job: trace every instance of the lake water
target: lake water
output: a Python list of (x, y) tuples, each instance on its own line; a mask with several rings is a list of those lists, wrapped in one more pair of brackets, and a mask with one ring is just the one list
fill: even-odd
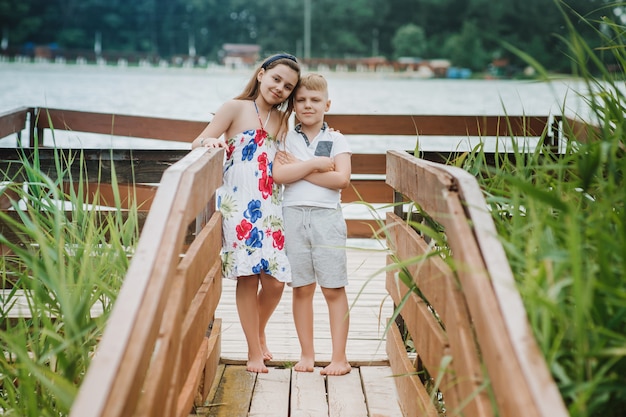
[[(0, 63), (0, 113), (24, 106), (43, 106), (65, 109), (194, 120), (209, 121), (212, 113), (225, 101), (240, 93), (253, 70), (170, 68), (150, 67), (146, 68), (42, 63)], [(534, 115), (560, 114), (585, 116), (585, 107), (579, 93), (583, 86), (565, 80), (549, 83), (532, 81), (420, 79), (389, 73), (349, 73), (329, 72), (324, 74), (328, 80), (332, 103), (330, 112), (341, 114), (379, 114)], [(415, 138), (378, 138), (363, 140), (352, 140), (354, 152), (379, 152), (389, 149), (413, 149)], [(103, 147), (164, 148), (188, 149), (189, 144), (109, 137), (94, 139)], [(79, 146), (90, 135), (82, 133), (57, 134), (56, 141), (62, 146)], [(460, 147), (458, 139), (440, 138), (436, 142), (424, 144), (424, 148)], [(0, 139), (0, 146), (15, 146), (15, 138)]]

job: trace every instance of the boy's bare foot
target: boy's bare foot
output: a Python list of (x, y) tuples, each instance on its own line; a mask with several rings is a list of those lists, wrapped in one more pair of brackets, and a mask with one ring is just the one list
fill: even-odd
[(252, 360), (248, 360), (247, 365), (247, 371), (251, 372), (260, 373), (268, 373), (268, 369), (265, 365), (263, 360), (258, 361)]
[(310, 358), (306, 358), (302, 357), (300, 361), (295, 364), (294, 369), (295, 371), (302, 372), (313, 372), (314, 370), (314, 359)]
[(336, 376), (348, 374), (351, 370), (351, 365), (347, 362), (332, 362), (320, 371), (320, 375), (334, 375)]

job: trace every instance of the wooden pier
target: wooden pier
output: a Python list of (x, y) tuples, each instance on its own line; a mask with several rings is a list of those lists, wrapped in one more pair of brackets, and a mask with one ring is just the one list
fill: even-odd
[[(351, 307), (349, 336), (347, 347), (349, 361), (356, 365), (388, 365), (385, 348), (385, 323), (393, 312), (393, 303), (385, 288), (385, 275), (384, 271), (386, 250), (362, 249), (353, 248), (348, 250), (348, 272), (349, 284), (346, 288), (349, 303)], [(286, 285), (281, 301), (268, 323), (267, 332), (268, 345), (275, 359), (270, 365), (288, 367), (299, 359), (300, 349), (291, 311), (292, 289)], [(221, 354), (222, 362), (232, 364), (244, 364), (247, 359), (247, 349), (245, 339), (240, 325), (235, 303), (235, 281), (224, 280), (222, 284), (222, 294), (215, 316), (222, 319), (222, 345)], [(314, 300), (314, 333), (316, 352), (316, 361), (319, 366), (329, 363), (331, 355), (331, 343), (327, 307), (321, 292), (318, 287)]]
[[(221, 279), (221, 214), (215, 210), (215, 192), (222, 182), (223, 151), (202, 149), (185, 152), (84, 149), (89, 172), (99, 172), (105, 183), (88, 183), (83, 190), (87, 202), (96, 193), (105, 201), (112, 201), (115, 186), (122, 195), (122, 210), (140, 202), (141, 238), (95, 354), (72, 406), (70, 417), (97, 416), (208, 416), (337, 417), (440, 417), (441, 400), (450, 414), (472, 417), (567, 417), (563, 401), (532, 335), (524, 307), (480, 189), (472, 175), (444, 163), (458, 155), (447, 153), (411, 155), (406, 152), (352, 155), (352, 186), (342, 194), (342, 201), (395, 205), (382, 222), (388, 250), (348, 249), (349, 301), (352, 306), (347, 355), (354, 368), (348, 375), (333, 377), (291, 371), (300, 354), (291, 312), (291, 291), (288, 286), (267, 328), (268, 344), (274, 355), (268, 374), (258, 375), (245, 371), (246, 349), (234, 302), (234, 283)], [(50, 128), (175, 141), (192, 141), (205, 123), (47, 109), (23, 108), (0, 116), (0, 137), (17, 134), (19, 149), (1, 151), (3, 165), (14, 182), (28, 181), (19, 170), (23, 157), (32, 158), (35, 141), (42, 148), (44, 132)], [(511, 137), (541, 137), (543, 146), (558, 146), (561, 119), (542, 116), (357, 115), (328, 115), (327, 122), (346, 135), (407, 135)], [(409, 201), (442, 226), (450, 252), (445, 261), (407, 221), (402, 203)], [(330, 337), (325, 303), (320, 293), (315, 300), (315, 336), (318, 367), (330, 359)], [(382, 225), (379, 220), (347, 219), (349, 238), (368, 238)], [(73, 150), (37, 149), (40, 172), (54, 176), (55, 153)], [(395, 305), (402, 305), (401, 316), (384, 331)], [(116, 183), (105, 184), (115, 162)], [(23, 130), (28, 130), (30, 145), (21, 147)], [(570, 128), (577, 129), (576, 121), (568, 121)]]
[(316, 370), (312, 373), (295, 372), (291, 367), (299, 358), (300, 349), (291, 311), (291, 289), (286, 287), (281, 301), (267, 326), (268, 343), (275, 359), (268, 362), (269, 374), (251, 374), (244, 369), (247, 356), (246, 342), (240, 326), (235, 303), (235, 281), (223, 281), (221, 300), (216, 310), (216, 317), (220, 317), (222, 322), (221, 362), (211, 391), (205, 403), (195, 408), (193, 416), (231, 417), (364, 417), (368, 416), (403, 417), (394, 378), (403, 376), (394, 376), (389, 364), (385, 346), (385, 324), (393, 312), (393, 303), (385, 288), (385, 267), (387, 251), (384, 245), (371, 242), (365, 246), (357, 240), (347, 244), (349, 284), (346, 290), (351, 307), (349, 336), (347, 346), (348, 358), (353, 368), (350, 374), (342, 376), (322, 376), (319, 370), (331, 360), (331, 344), (326, 304), (319, 288), (314, 298), (316, 358)]

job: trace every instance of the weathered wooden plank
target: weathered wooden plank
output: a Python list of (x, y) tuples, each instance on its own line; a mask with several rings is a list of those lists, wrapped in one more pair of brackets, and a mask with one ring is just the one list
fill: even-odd
[[(158, 293), (169, 290), (166, 277), (173, 274), (178, 260), (171, 255), (180, 251), (177, 247), (182, 247), (182, 240), (178, 241), (175, 236), (164, 236), (164, 229), (156, 225), (147, 227), (141, 236), (140, 241), (127, 275), (133, 278), (124, 281), (99, 347), (108, 356), (95, 356), (83, 384), (84, 389), (80, 391), (72, 409), (72, 415), (78, 416), (89, 415), (110, 415), (121, 416), (133, 414), (143, 384), (143, 378), (151, 357), (145, 354), (146, 347), (153, 346), (156, 339), (165, 304)], [(146, 223), (160, 222), (170, 217), (171, 204), (160, 204), (151, 210)], [(179, 182), (177, 176), (163, 177), (162, 186), (171, 189), (177, 189)], [(138, 320), (139, 317), (155, 321), (155, 325), (147, 325)], [(159, 265), (159, 270), (154, 272), (158, 277), (153, 278), (153, 265)], [(111, 389), (107, 396), (102, 394), (101, 389)], [(171, 195), (166, 198), (175, 199), (175, 195)]]
[[(92, 149), (62, 149), (38, 148), (37, 153), (37, 165), (39, 171), (53, 179), (57, 179), (58, 173), (56, 159), (63, 161), (73, 161), (68, 171), (74, 179), (80, 178), (81, 171), (89, 176), (84, 180), (105, 183), (110, 182), (114, 172), (118, 184), (159, 183), (165, 170), (186, 156), (190, 151), (168, 149), (156, 150)], [(0, 148), (0, 162), (3, 180), (22, 182), (26, 180), (22, 167), (24, 158), (34, 165), (34, 148), (17, 149), (13, 148)], [(82, 155), (83, 160), (82, 165), (78, 163)]]
[(207, 161), (211, 161), (211, 163), (197, 161), (192, 157), (185, 158), (180, 161), (173, 167), (183, 172), (183, 180), (181, 183), (182, 190), (176, 190), (189, 198), (179, 204), (180, 213), (184, 215), (184, 220), (187, 225), (195, 220), (197, 215), (204, 210), (209, 203), (213, 201), (213, 197), (216, 191), (222, 184), (222, 175), (224, 152), (222, 149), (212, 149), (198, 148), (189, 154), (202, 155), (201, 159)]
[(446, 300), (446, 286), (455, 284), (455, 278), (451, 269), (438, 255), (428, 256), (434, 250), (424, 240), (422, 236), (418, 235), (404, 220), (392, 213), (386, 213), (387, 241), (393, 253), (393, 262), (400, 263), (410, 273), (413, 280), (429, 303), (440, 316), (444, 316), (448, 304)]
[(176, 407), (176, 416), (181, 417), (188, 415), (194, 403), (198, 387), (201, 381), (202, 375), (204, 369), (209, 347), (209, 339), (205, 337), (202, 342), (195, 357), (186, 381), (184, 383), (181, 389), (176, 391), (178, 395)]
[(215, 212), (211, 217), (208, 223), (202, 228), (185, 253), (183, 258), (178, 265), (179, 274), (183, 274), (183, 277), (186, 283), (184, 301), (189, 306), (201, 286), (206, 281), (208, 273), (215, 274), (216, 279), (221, 279), (221, 267), (219, 254), (221, 247), (221, 237), (222, 233), (221, 222), (221, 213)]
[(495, 414), (489, 397), (483, 372), (484, 367), (481, 362), (480, 351), (479, 353), (471, 319), (468, 313), (466, 301), (460, 288), (456, 286), (448, 286), (448, 293), (446, 298), (450, 305), (442, 319), (446, 325), (447, 334), (450, 345), (448, 353), (452, 356), (451, 369), (441, 370), (445, 373), (441, 388), (445, 401), (453, 409), (457, 409), (469, 417), (489, 417)]
[[(319, 416), (356, 417), (404, 417), (394, 380), (400, 376), (394, 375), (389, 366), (366, 366), (354, 367), (351, 373), (343, 376), (331, 376), (325, 377), (319, 374), (319, 366), (313, 373), (300, 373), (288, 368), (269, 367), (269, 372), (265, 374), (251, 374), (242, 378), (244, 365), (233, 365), (221, 364), (206, 404), (196, 407), (193, 416), (240, 416), (248, 398), (248, 390), (252, 389), (247, 417), (256, 417), (315, 417)], [(233, 385), (236, 392), (244, 392), (239, 402), (235, 395), (229, 395)], [(234, 374), (241, 380), (233, 382)], [(238, 368), (238, 372), (234, 373), (231, 367)], [(224, 394), (229, 394), (228, 399), (224, 399)]]
[(391, 368), (393, 372), (402, 410), (405, 417), (438, 417), (438, 411), (432, 403), (428, 393), (416, 373), (416, 370), (408, 358), (403, 340), (396, 326), (392, 325), (388, 333), (386, 346)]
[(362, 174), (373, 175), (371, 174), (384, 175), (386, 172), (386, 159), (385, 154), (358, 154), (356, 153), (351, 155), (351, 174)]
[(360, 417), (368, 415), (363, 389), (361, 383), (360, 372), (359, 368), (354, 368), (351, 372), (345, 375), (339, 376), (327, 376), (328, 403), (329, 405), (329, 417)]
[(251, 401), (254, 385), (258, 375), (247, 371), (245, 365), (232, 365), (226, 367), (222, 375), (220, 384), (217, 388), (215, 395), (208, 407), (207, 417), (247, 417)]
[(208, 352), (203, 377), (201, 384), (198, 388), (198, 395), (194, 403), (199, 406), (203, 404), (206, 399), (209, 398), (213, 384), (218, 373), (221, 379), (221, 373), (219, 368), (220, 364), (221, 348), (221, 334), (222, 320), (219, 318), (215, 318), (211, 324), (209, 337)]
[(170, 119), (152, 117), (134, 116), (55, 109), (39, 108), (38, 113), (37, 128), (41, 129), (50, 128), (61, 130), (68, 130), (80, 132), (86, 132), (140, 138), (147, 138), (174, 141), (191, 142), (206, 126), (208, 122)]
[(252, 398), (248, 417), (289, 417), (289, 403), (291, 379), (291, 369), (285, 368), (271, 368), (268, 373), (262, 374), (258, 374)]
[(377, 236), (382, 239), (385, 236), (380, 224), (376, 220), (366, 219), (345, 219), (346, 222), (348, 238), (354, 239), (355, 238), (364, 238), (368, 239)]
[(227, 365), (223, 363), (218, 363), (214, 376), (212, 380), (206, 379), (208, 382), (208, 391), (205, 385), (205, 390), (207, 393), (206, 397), (206, 401), (200, 401), (200, 403), (195, 405), (196, 411), (204, 415), (209, 409), (212, 405), (217, 405), (215, 402), (217, 393), (220, 388), (221, 381), (226, 367)]
[(347, 189), (342, 190), (341, 197), (343, 203), (348, 203), (358, 201), (363, 201), (371, 204), (382, 203), (393, 203), (393, 189), (382, 180), (358, 180), (352, 179), (350, 185)]
[(88, 204), (117, 208), (118, 207), (123, 210), (127, 210), (131, 208), (135, 208), (139, 211), (149, 211), (155, 196), (158, 189), (157, 185), (137, 184), (118, 184), (115, 188), (109, 183), (83, 182), (82, 184), (74, 183), (70, 184), (64, 183), (64, 192), (70, 196), (70, 189), (72, 189), (73, 194)]
[[(463, 303), (462, 297), (455, 303), (449, 303), (450, 294), (444, 294), (440, 301), (448, 301), (437, 305), (444, 307), (440, 313), (452, 342), (451, 351), (453, 355), (453, 367), (456, 371), (456, 384), (445, 384), (444, 392), (449, 398), (451, 405), (468, 400), (464, 411), (471, 416), (493, 415), (484, 390), (481, 386), (483, 380), (480, 371), (480, 362), (473, 347), (472, 334), (470, 326), (470, 320), (461, 307)], [(464, 258), (463, 251), (475, 245), (474, 240), (462, 208), (458, 202), (457, 186), (452, 175), (448, 177), (432, 170), (438, 168), (433, 164), (423, 161), (412, 160), (392, 152), (394, 161), (399, 163), (407, 173), (419, 171), (432, 177), (431, 182), (421, 176), (421, 184), (402, 183), (404, 193), (411, 198), (427, 199), (424, 189), (429, 186), (439, 191), (437, 202), (431, 205), (428, 213), (444, 225), (449, 240), (457, 241), (452, 247), (455, 263)], [(433, 366), (443, 358), (443, 349), (438, 358), (426, 356), (422, 359), (429, 362), (426, 366), (433, 372)], [(469, 265), (463, 260), (456, 270), (475, 269)], [(411, 249), (407, 249), (403, 256), (409, 255), (420, 245), (416, 245)], [(448, 290), (456, 285), (451, 281), (447, 283)], [(480, 263), (480, 255), (474, 254), (477, 258), (473, 264)], [(388, 215), (388, 219), (394, 220), (394, 215)], [(429, 294), (428, 286), (425, 286), (424, 291)], [(454, 226), (452, 231), (448, 229), (448, 225)], [(458, 235), (462, 227), (464, 235)], [(397, 242), (398, 248), (402, 247), (401, 243)], [(436, 295), (441, 296), (440, 288)], [(450, 207), (453, 201), (456, 206)], [(443, 277), (450, 276), (446, 273)], [(400, 222), (396, 218), (396, 224)]]
[[(132, 414), (137, 416), (150, 417), (166, 409), (170, 415), (170, 406), (172, 413), (176, 405), (174, 401), (177, 395), (170, 391), (178, 388), (178, 374), (177, 370), (180, 366), (180, 360), (171, 358), (178, 358), (181, 346), (177, 342), (180, 338), (182, 323), (184, 316), (182, 299), (184, 292), (184, 281), (176, 280), (169, 291), (170, 301), (165, 307), (164, 316), (161, 322), (158, 340), (149, 369), (142, 388), (141, 396), (136, 411)], [(168, 404), (168, 398), (173, 402)]]
[[(447, 288), (457, 288), (450, 269), (437, 257), (430, 257), (417, 266), (406, 266), (422, 293), (435, 302), (432, 306), (446, 329), (445, 333), (433, 316), (433, 312), (415, 295), (411, 295), (409, 302), (402, 307), (402, 317), (412, 337), (414, 345), (423, 365), (434, 379), (441, 377), (441, 389), (448, 406), (452, 409), (476, 395), (473, 391), (479, 392), (481, 379), (475, 371), (480, 371), (480, 366), (472, 340), (459, 339), (461, 333), (471, 336), (466, 316), (449, 316), (448, 309), (457, 312), (463, 309), (464, 303), (463, 298), (452, 303)], [(422, 238), (393, 213), (387, 215), (390, 245), (395, 248), (394, 258), (388, 257), (388, 264), (406, 261), (429, 250)], [(408, 289), (395, 275), (394, 271), (388, 271), (387, 276), (387, 289), (397, 306)], [(446, 369), (441, 369), (444, 357), (453, 353), (454, 361)], [(452, 337), (456, 343), (450, 350), (448, 337)], [(476, 410), (473, 402), (469, 409)], [(441, 271), (436, 265), (448, 271)], [(459, 329), (464, 323), (467, 327)], [(459, 380), (464, 381), (461, 388)], [(481, 397), (473, 401), (481, 401)]]
[(320, 368), (316, 368), (314, 372), (297, 372), (292, 369), (291, 386), (291, 395), (290, 404), (292, 417), (329, 417), (328, 402), (326, 393), (325, 380), (324, 376), (320, 375)]
[(373, 417), (404, 417), (398, 400), (398, 396), (393, 374), (388, 366), (362, 366), (359, 369), (368, 410), (368, 416)]
[(365, 118), (361, 115), (328, 114), (324, 117), (328, 124), (345, 135), (402, 135), (415, 136), (419, 135), (460, 136), (497, 136), (501, 137), (520, 136), (540, 136), (546, 127), (548, 120), (547, 116), (517, 116), (513, 115), (499, 116), (441, 115), (369, 115)]
[[(505, 378), (505, 371), (492, 376), (492, 370), (502, 371), (502, 365), (498, 365), (499, 360), (508, 357), (509, 372), (515, 372), (515, 381), (508, 380), (515, 385), (516, 389), (500, 394), (504, 396), (511, 396), (515, 398), (501, 401), (514, 403), (520, 397), (527, 395), (526, 401), (532, 402), (539, 416), (566, 416), (567, 412), (560, 393), (549, 372), (544, 359), (534, 339), (520, 295), (516, 289), (515, 282), (503, 248), (497, 238), (497, 233), (490, 214), (487, 210), (483, 195), (473, 177), (466, 172), (452, 167), (441, 167), (441, 169), (452, 173), (457, 179), (460, 186), (460, 194), (475, 234), (477, 243), (488, 271), (490, 287), (494, 298), (493, 311), (498, 310), (498, 317), (495, 321), (487, 318), (484, 322), (477, 323), (479, 330), (477, 334), (484, 355), (483, 344), (488, 336), (481, 326), (494, 325), (492, 337), (498, 337), (498, 342), (505, 344), (497, 347), (509, 353), (497, 357), (489, 356), (485, 357), (493, 385), (501, 378)], [(475, 273), (480, 284), (484, 284), (483, 270), (479, 267), (474, 267), (466, 273)], [(467, 302), (478, 304), (482, 288), (478, 288)], [(467, 263), (471, 253), (466, 253), (463, 262)], [(510, 404), (515, 412), (519, 412), (514, 404)], [(495, 328), (501, 321), (502, 329)], [(527, 407), (528, 415), (531, 415), (531, 408)], [(466, 275), (461, 275), (462, 282), (466, 279)], [(503, 389), (498, 385), (495, 390)], [(477, 308), (470, 306), (470, 311)], [(499, 332), (499, 336), (494, 335)]]
[[(455, 136), (540, 136), (546, 127), (548, 120), (547, 116), (485, 115), (369, 115), (329, 114), (325, 116), (329, 125), (347, 135), (361, 134), (378, 135), (432, 135)], [(143, 138), (190, 142), (202, 131), (207, 122), (158, 118), (154, 117), (134, 116), (40, 108), (38, 112), (38, 129), (52, 128), (60, 130), (67, 130)]]
[(119, 294), (99, 347), (107, 355), (95, 355), (72, 409), (71, 416), (95, 415), (128, 416), (134, 412), (152, 356), (146, 354), (155, 344), (167, 301), (167, 297), (183, 245), (187, 225), (201, 209), (199, 200), (209, 201), (215, 189), (210, 189), (211, 181), (205, 178), (195, 180), (194, 176), (213, 171), (205, 165), (217, 165), (220, 169), (223, 152), (213, 153), (200, 149), (191, 153), (164, 174), (156, 199), (161, 202), (152, 208), (127, 274), (127, 278)]
[[(520, 417), (538, 415), (537, 405), (532, 401), (529, 385), (525, 383), (522, 371), (509, 337), (503, 337), (507, 332), (501, 311), (495, 298), (493, 287), (481, 254), (468, 221), (464, 215), (460, 218), (454, 214), (464, 213), (464, 208), (456, 193), (450, 193), (445, 197), (449, 208), (445, 211), (452, 214), (446, 219), (442, 217), (442, 223), (445, 227), (449, 245), (454, 256), (458, 276), (464, 295), (483, 359), (495, 392), (499, 410), (505, 414)], [(508, 389), (515, 385), (515, 390)]]
[[(448, 339), (443, 329), (428, 306), (414, 293), (411, 293), (401, 308), (401, 314), (413, 341), (416, 351), (422, 360), (424, 365), (431, 375), (436, 376), (445, 351), (448, 347)], [(395, 278), (393, 271), (387, 272), (387, 289), (394, 302), (395, 305), (399, 305), (404, 296), (409, 290), (401, 281)]]
[(444, 199), (448, 192), (457, 188), (453, 177), (427, 161), (417, 159), (405, 152), (387, 151), (387, 168), (386, 183), (418, 205), (438, 222), (442, 222), (442, 217), (448, 217), (447, 204)]
[(600, 134), (601, 129), (599, 127), (586, 123), (580, 119), (576, 119), (569, 117), (564, 117), (564, 133), (566, 137), (573, 138), (578, 142), (587, 143), (591, 141), (597, 140)]
[(20, 132), (26, 128), (26, 121), (29, 109), (25, 107), (21, 107), (16, 109), (5, 112), (0, 113), (0, 138), (6, 137), (12, 134)]
[[(437, 165), (392, 151), (389, 154), (388, 164), (392, 169), (386, 180), (416, 202), (429, 202), (428, 213), (444, 227), (448, 242), (454, 257), (455, 267), (467, 306), (467, 310), (447, 311), (445, 315), (451, 324), (457, 324), (458, 328), (447, 327), (454, 356), (457, 362), (455, 367), (459, 374), (459, 401), (473, 397), (464, 410), (469, 415), (491, 415), (492, 411), (482, 386), (482, 377), (478, 360), (467, 355), (472, 349), (472, 331), (476, 335), (481, 354), (494, 390), (499, 412), (512, 416), (551, 415), (547, 410), (540, 413), (539, 406), (544, 403), (527, 366), (533, 361), (526, 352), (535, 350), (532, 336), (528, 337), (525, 316), (522, 308), (512, 307), (522, 305), (518, 297), (510, 297), (511, 303), (505, 303), (506, 296), (515, 293), (513, 281), (498, 283), (502, 300), (498, 301), (484, 259), (490, 259), (494, 265), (505, 265), (507, 261), (494, 259), (495, 248), (501, 253), (502, 249), (495, 238), (495, 230), (491, 226), (478, 233), (481, 221), (491, 225), (491, 219), (486, 213), (484, 199), (473, 178), (466, 172), (458, 168)], [(542, 381), (551, 393), (557, 392), (545, 369), (538, 375), (543, 375)], [(556, 401), (550, 405), (557, 414), (567, 413), (556, 393)], [(405, 178), (412, 178), (412, 171), (420, 178), (421, 184), (413, 184)], [(544, 367), (540, 355), (536, 355), (535, 366)], [(448, 303), (456, 309), (462, 305), (462, 296), (458, 302)], [(475, 237), (482, 237), (482, 255)], [(516, 344), (530, 341), (531, 346), (520, 348)], [(497, 268), (491, 267), (493, 277), (499, 276)], [(434, 194), (430, 201), (424, 190)], [(507, 331), (517, 335), (513, 338), (507, 336)], [(524, 358), (525, 366), (520, 363), (520, 357)], [(464, 194), (462, 199), (459, 194), (459, 190)], [(468, 218), (474, 212), (474, 217)]]
[(189, 363), (195, 356), (195, 354), (208, 330), (209, 325), (214, 316), (217, 305), (221, 295), (221, 286), (222, 282), (219, 262), (214, 267), (206, 276), (205, 280), (193, 300), (184, 318), (182, 331), (181, 352), (182, 359), (181, 366), (181, 380), (185, 380), (191, 364)]

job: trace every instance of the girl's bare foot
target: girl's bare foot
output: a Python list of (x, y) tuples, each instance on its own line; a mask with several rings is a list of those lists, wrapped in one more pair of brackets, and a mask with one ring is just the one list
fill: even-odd
[(300, 361), (295, 364), (294, 369), (295, 371), (302, 372), (313, 372), (314, 370), (314, 360), (315, 359), (302, 357)]
[(263, 359), (266, 360), (272, 360), (273, 356), (271, 352), (267, 346), (265, 339), (265, 335), (260, 336), (261, 350), (263, 353)]
[(331, 362), (330, 364), (321, 370), (320, 369), (320, 374), (325, 375), (336, 375), (334, 376), (345, 375), (351, 371), (351, 365), (347, 362)]
[(247, 371), (251, 372), (260, 373), (268, 373), (268, 369), (265, 365), (263, 360), (258, 361), (256, 360), (248, 360), (247, 365)]

